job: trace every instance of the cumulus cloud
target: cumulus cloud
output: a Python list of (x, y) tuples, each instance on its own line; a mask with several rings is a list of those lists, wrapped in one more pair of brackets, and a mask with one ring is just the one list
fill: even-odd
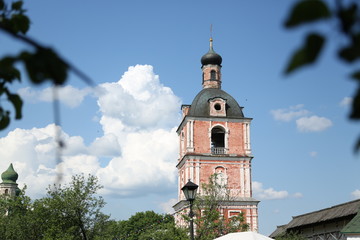
[(272, 110), (270, 111), (273, 116), (274, 119), (278, 121), (283, 121), (288, 122), (296, 118), (304, 116), (310, 113), (309, 112), (309, 111), (305, 109), (303, 104), (299, 104), (297, 105), (288, 107), (290, 108)]
[(332, 121), (324, 117), (320, 117), (315, 115), (314, 116), (308, 117), (303, 117), (297, 120), (296, 121), (297, 129), (302, 132), (318, 132), (323, 131), (332, 126), (333, 125)]
[[(69, 107), (74, 108), (80, 105), (86, 96), (92, 92), (91, 88), (77, 89), (70, 85), (61, 87), (57, 87), (58, 93), (58, 100)], [(18, 90), (19, 95), (25, 100), (32, 103), (41, 102), (50, 102), (54, 100), (53, 88), (49, 87), (41, 90), (37, 90), (29, 87), (25, 87)]]
[(340, 106), (344, 107), (348, 106), (352, 104), (353, 98), (349, 97), (344, 97), (339, 104)]
[(294, 198), (302, 198), (303, 196), (303, 194), (299, 192), (295, 193), (291, 196)]
[[(89, 144), (85, 144), (83, 138), (79, 136), (72, 136), (64, 132), (61, 128), (57, 127), (66, 144), (61, 163), (55, 161), (55, 126), (51, 124), (43, 128), (23, 129), (16, 129), (8, 133), (8, 135), (0, 139), (0, 169), (6, 169), (12, 161), (15, 169), (19, 174), (19, 183), (26, 183), (28, 187), (28, 193), (32, 196), (43, 193), (48, 185), (54, 182), (58, 174), (62, 174), (64, 180), (69, 180), (71, 175), (82, 173), (96, 175), (104, 187), (102, 194), (109, 194), (119, 196), (127, 196), (144, 195), (172, 189), (176, 181), (176, 172), (175, 163), (178, 156), (176, 127), (180, 120), (179, 110), (181, 105), (180, 99), (173, 93), (171, 89), (161, 84), (158, 76), (154, 74), (152, 66), (146, 65), (137, 65), (129, 68), (117, 82), (109, 82), (99, 85), (94, 94), (97, 99), (100, 115), (99, 122), (103, 130), (103, 135), (95, 139)], [(76, 106), (87, 93), (69, 86), (61, 90), (69, 93), (62, 95), (69, 99), (68, 106)], [(45, 101), (50, 100), (49, 96), (50, 89), (36, 92), (30, 89), (21, 89), (23, 96), (31, 97), (34, 101)], [(82, 95), (76, 99), (70, 95)]]
[(318, 154), (318, 152), (314, 151), (312, 151), (309, 153), (311, 157), (316, 157)]
[(169, 199), (167, 202), (160, 203), (159, 205), (163, 212), (169, 214), (174, 213), (174, 211), (173, 207), (178, 201), (178, 199), (174, 198)]
[(294, 198), (300, 198), (304, 195), (301, 194), (303, 193), (297, 192), (293, 194), (289, 194), (288, 191), (283, 190), (279, 191), (275, 190), (272, 188), (270, 188), (264, 189), (263, 184), (260, 182), (254, 181), (252, 184), (253, 191), (254, 195), (254, 197), (260, 200), (273, 200), (277, 199)]
[(289, 197), (289, 193), (288, 192), (283, 190), (281, 191), (277, 191), (272, 188), (264, 189), (262, 183), (255, 181), (252, 184), (254, 196), (259, 199), (261, 200), (265, 200), (282, 199)]
[[(299, 105), (291, 106), (288, 108), (272, 110), (270, 111), (274, 119), (278, 121), (289, 122), (295, 119), (296, 123), (297, 129), (302, 132), (318, 132), (323, 131), (332, 126), (332, 121), (324, 117), (321, 117), (311, 114), (311, 112), (305, 109), (303, 104), (297, 104)], [(310, 115), (312, 116), (307, 116)]]
[(360, 197), (360, 190), (358, 189), (354, 190), (352, 193), (351, 191), (351, 196), (355, 199), (359, 199)]

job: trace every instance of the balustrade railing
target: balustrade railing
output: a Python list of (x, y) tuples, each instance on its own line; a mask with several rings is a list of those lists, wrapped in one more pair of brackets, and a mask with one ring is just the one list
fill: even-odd
[(212, 147), (211, 149), (211, 153), (215, 155), (219, 155), (226, 154), (226, 148), (224, 147)]

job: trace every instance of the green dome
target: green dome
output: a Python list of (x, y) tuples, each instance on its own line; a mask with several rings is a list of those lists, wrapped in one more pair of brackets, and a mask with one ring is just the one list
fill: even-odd
[(16, 183), (17, 178), (18, 180), (18, 175), (15, 171), (13, 167), (12, 163), (11, 163), (7, 170), (1, 174), (1, 176), (3, 183)]

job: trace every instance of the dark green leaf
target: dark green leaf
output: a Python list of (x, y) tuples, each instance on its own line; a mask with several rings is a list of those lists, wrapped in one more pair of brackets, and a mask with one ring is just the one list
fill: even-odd
[(22, 108), (23, 102), (19, 95), (17, 94), (8, 94), (8, 100), (12, 103), (14, 108), (15, 108), (15, 119), (21, 119), (22, 117)]
[(355, 153), (358, 153), (360, 149), (360, 139), (359, 137), (355, 145), (354, 150)]
[(21, 59), (23, 60), (30, 79), (33, 83), (38, 84), (43, 82), (47, 80), (51, 81), (57, 85), (63, 84), (66, 80), (67, 77), (68, 65), (62, 61), (58, 55), (51, 49), (43, 48), (37, 50), (37, 52), (33, 54), (28, 52), (23, 52), (21, 55)]
[(4, 2), (4, 0), (0, 0), (0, 9), (3, 9), (5, 5)]
[(30, 21), (28, 17), (22, 14), (13, 14), (11, 20), (12, 27), (12, 31), (16, 33), (20, 32), (24, 34), (29, 30), (30, 25)]
[(356, 80), (360, 81), (360, 70), (355, 72), (351, 75), (351, 79), (352, 78)]
[(4, 112), (2, 108), (0, 108), (0, 130), (2, 130), (6, 128), (9, 124), (10, 122), (9, 113), (8, 111)]
[(300, 67), (310, 64), (312, 64), (317, 58), (322, 49), (325, 40), (321, 35), (314, 33), (307, 35), (307, 37), (304, 46), (296, 51), (293, 55), (285, 71), (285, 74), (288, 74)]
[(18, 2), (13, 2), (12, 5), (12, 10), (21, 10), (23, 3), (22, 1), (16, 1)]
[(358, 88), (356, 93), (354, 97), (353, 97), (351, 113), (350, 114), (350, 118), (353, 119), (360, 119), (360, 88)]
[(353, 40), (350, 46), (345, 47), (339, 50), (339, 57), (344, 60), (350, 63), (354, 61), (359, 58), (360, 58), (360, 33), (356, 34), (358, 35), (353, 36)]
[(304, 0), (296, 3), (297, 4), (293, 7), (289, 16), (285, 22), (285, 27), (289, 28), (297, 26), (302, 24), (311, 22), (323, 19), (326, 19), (330, 17), (330, 12), (327, 6), (323, 1), (319, 0)]
[(356, 21), (357, 17), (357, 5), (354, 3), (347, 8), (343, 8), (339, 9), (338, 13), (338, 17), (340, 21), (342, 31), (347, 34), (348, 33), (350, 32)]
[(4, 58), (0, 60), (0, 78), (5, 80), (7, 82), (11, 82), (15, 79), (19, 80), (20, 82), (20, 71), (14, 67), (14, 65), (17, 59), (13, 57), (4, 57)]

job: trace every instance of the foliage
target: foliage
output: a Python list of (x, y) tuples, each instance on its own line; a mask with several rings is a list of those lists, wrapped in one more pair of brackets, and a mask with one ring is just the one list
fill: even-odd
[[(339, 33), (340, 38), (345, 43), (340, 43), (337, 49), (337, 54), (338, 58), (349, 65), (354, 66), (355, 71), (350, 74), (350, 77), (358, 82), (358, 88), (353, 99), (352, 108), (349, 119), (360, 120), (360, 67), (354, 63), (359, 63), (360, 57), (360, 5), (359, 1), (353, 0), (346, 1), (336, 0), (332, 2), (321, 0), (299, 0), (293, 7), (284, 23), (284, 28), (291, 29), (305, 25), (313, 26), (321, 22), (330, 24), (330, 26), (335, 26), (335, 32)], [(334, 34), (331, 31), (328, 36), (318, 31), (313, 32), (308, 32), (303, 46), (294, 52), (285, 70), (287, 75), (304, 66), (314, 64), (318, 58), (327, 41), (329, 41)], [(355, 147), (356, 151), (360, 149), (360, 137)]]
[(102, 188), (98, 183), (97, 177), (90, 175), (85, 179), (84, 175), (77, 175), (72, 177), (72, 181), (68, 186), (54, 185), (48, 188), (48, 196), (40, 201), (42, 206), (47, 210), (43, 212), (48, 215), (48, 220), (51, 224), (58, 223), (57, 229), (50, 229), (49, 235), (48, 237), (53, 238), (64, 233), (68, 233), (75, 239), (92, 239), (101, 232), (102, 224), (103, 226), (109, 217), (103, 214), (100, 210), (104, 207), (105, 203), (102, 197), (96, 195), (97, 191)]
[(307, 238), (302, 236), (302, 235), (292, 232), (288, 233), (286, 231), (286, 233), (279, 235), (281, 236), (276, 237), (276, 240), (306, 240)]
[(49, 187), (47, 196), (37, 200), (33, 201), (25, 195), (24, 189), (18, 197), (11, 198), (2, 196), (0, 199), (0, 233), (1, 239), (8, 240), (26, 239), (61, 240), (94, 240), (107, 239), (112, 240), (114, 235), (113, 221), (109, 221), (109, 217), (101, 212), (101, 208), (106, 204), (101, 197), (96, 196), (96, 192), (101, 188), (96, 177), (90, 175), (86, 178), (82, 175), (77, 175), (72, 178), (72, 182), (66, 186), (56, 185)]
[[(32, 47), (33, 51), (23, 51), (14, 55), (5, 56), (0, 59), (0, 99), (5, 97), (7, 101), (12, 105), (15, 111), (15, 119), (22, 119), (22, 108), (23, 102), (18, 94), (11, 92), (10, 85), (15, 81), (21, 81), (21, 74), (17, 67), (18, 64), (23, 64), (31, 83), (40, 84), (49, 81), (55, 85), (59, 85), (64, 84), (67, 78), (69, 70), (71, 70), (86, 82), (91, 83), (92, 81), (74, 66), (70, 64), (62, 58), (52, 49), (44, 46), (30, 37), (24, 36), (29, 31), (31, 20), (25, 15), (26, 11), (23, 7), (23, 1), (19, 0), (9, 4), (4, 0), (0, 0), (0, 31), (7, 35)], [(6, 128), (10, 123), (10, 110), (0, 104), (0, 130)]]
[[(196, 216), (194, 220), (196, 232), (196, 240), (208, 240), (216, 238), (229, 233), (243, 231), (247, 231), (249, 227), (244, 218), (243, 213), (241, 213), (228, 219), (224, 218), (221, 212), (225, 205), (227, 201), (233, 200), (227, 187), (221, 180), (220, 182), (218, 174), (213, 174), (209, 179), (209, 183), (203, 183), (202, 188), (203, 192), (202, 195), (198, 196), (194, 203), (194, 207), (196, 214)], [(186, 216), (183, 216), (188, 220), (190, 219)]]
[(116, 238), (120, 240), (124, 239), (131, 240), (165, 240), (170, 239), (179, 240), (188, 239), (185, 230), (180, 228), (176, 227), (175, 222), (173, 216), (169, 215), (164, 215), (158, 214), (152, 211), (148, 211), (144, 212), (139, 212), (134, 215), (127, 220), (121, 221), (119, 223), (119, 232)]

